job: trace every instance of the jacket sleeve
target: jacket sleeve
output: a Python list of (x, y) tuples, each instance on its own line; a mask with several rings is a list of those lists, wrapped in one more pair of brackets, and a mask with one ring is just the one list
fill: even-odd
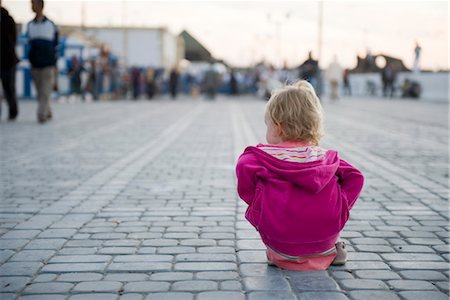
[(347, 202), (349, 209), (351, 209), (356, 201), (362, 190), (364, 182), (364, 178), (361, 172), (353, 166), (344, 160), (340, 159), (340, 164), (336, 173), (339, 179), (338, 181), (341, 187), (341, 191)]
[(16, 24), (14, 20), (10, 15), (9, 18), (9, 24), (10, 28), (8, 28), (11, 35), (11, 40), (7, 42), (10, 42), (10, 46), (11, 44), (14, 48), (16, 46), (17, 40), (17, 33)]
[(54, 49), (55, 57), (54, 56), (55, 62), (55, 67), (57, 67), (57, 62), (59, 55), (59, 48), (60, 50), (59, 41), (59, 30), (57, 26), (53, 23), (54, 29), (53, 45)]
[(256, 174), (261, 168), (253, 154), (245, 152), (239, 157), (236, 168), (237, 184), (237, 188), (240, 198), (244, 200), (247, 204), (251, 205), (254, 199), (256, 186)]

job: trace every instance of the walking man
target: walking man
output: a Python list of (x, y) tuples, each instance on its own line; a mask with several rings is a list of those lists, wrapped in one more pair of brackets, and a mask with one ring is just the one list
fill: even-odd
[(169, 84), (171, 96), (174, 101), (177, 96), (178, 90), (178, 88), (179, 74), (176, 66), (171, 71), (169, 77)]
[[(17, 39), (16, 23), (5, 8), (1, 7), (1, 23), (0, 27), (1, 31), (1, 79), (3, 87), (4, 95), (8, 104), (9, 114), (7, 119), (11, 121), (15, 120), (18, 114), (18, 109), (16, 95), (15, 79), (16, 73), (16, 66), (19, 60), (18, 59), (15, 52), (15, 48)], [(1, 100), (0, 102), (0, 113), (1, 111)]]
[(38, 104), (37, 119), (39, 123), (44, 123), (53, 117), (52, 115), (50, 103), (52, 90), (55, 84), (56, 76), (56, 67), (57, 55), (56, 51), (58, 44), (58, 30), (55, 24), (43, 14), (44, 0), (31, 0), (32, 10), (36, 13), (36, 17), (27, 24), (27, 34), (29, 45), (29, 60), (32, 68), (31, 73), (37, 92)]

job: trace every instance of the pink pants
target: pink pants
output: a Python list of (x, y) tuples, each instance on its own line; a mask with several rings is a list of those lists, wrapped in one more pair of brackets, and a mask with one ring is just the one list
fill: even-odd
[(331, 249), (321, 254), (306, 256), (292, 257), (284, 255), (273, 250), (268, 247), (266, 252), (269, 263), (283, 269), (290, 270), (306, 271), (307, 270), (326, 270), (331, 264), (336, 256), (336, 250)]

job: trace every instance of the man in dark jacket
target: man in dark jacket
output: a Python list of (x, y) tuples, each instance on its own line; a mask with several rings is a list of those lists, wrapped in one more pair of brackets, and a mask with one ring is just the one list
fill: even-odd
[(50, 98), (56, 79), (57, 45), (58, 47), (58, 30), (55, 24), (43, 14), (44, 4), (44, 0), (31, 0), (32, 10), (36, 13), (36, 17), (27, 24), (27, 36), (29, 44), (29, 59), (32, 69), (32, 78), (36, 87), (38, 102), (38, 110), (37, 115), (39, 123), (44, 123), (49, 120), (52, 116)]
[[(4, 95), (8, 104), (9, 110), (9, 120), (15, 120), (18, 114), (18, 108), (16, 96), (15, 78), (16, 74), (16, 66), (19, 61), (15, 52), (15, 48), (17, 39), (16, 23), (5, 8), (1, 7), (1, 23), (0, 27), (1, 33), (1, 79), (3, 87)], [(1, 114), (1, 98), (0, 100), (0, 116)]]
[(312, 54), (311, 50), (308, 54), (308, 59), (304, 61), (304, 63), (298, 68), (300, 68), (299, 77), (300, 79), (307, 80), (313, 86), (315, 90), (317, 95), (320, 96), (321, 92), (322, 85), (321, 84), (321, 74), (318, 60), (312, 59)]

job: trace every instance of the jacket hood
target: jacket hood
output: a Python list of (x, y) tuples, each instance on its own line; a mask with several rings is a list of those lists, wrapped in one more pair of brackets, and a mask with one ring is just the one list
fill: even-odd
[(336, 151), (330, 150), (327, 151), (323, 159), (310, 162), (300, 162), (284, 161), (277, 158), (256, 147), (250, 146), (245, 149), (245, 152), (251, 152), (269, 172), (286, 180), (314, 194), (319, 193), (334, 177), (338, 168), (340, 160)]

